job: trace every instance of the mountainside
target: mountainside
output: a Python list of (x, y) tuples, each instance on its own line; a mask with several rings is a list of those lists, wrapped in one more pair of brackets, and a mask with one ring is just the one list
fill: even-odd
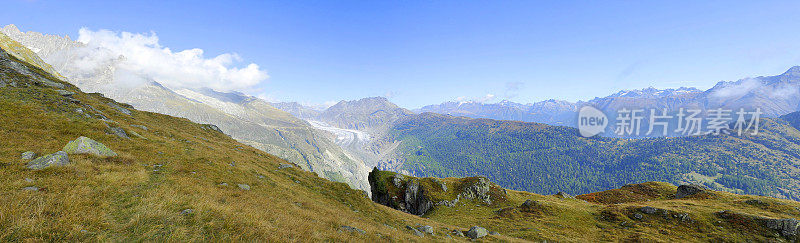
[[(95, 93), (88, 94), (34, 66), (23, 62), (0, 49), (0, 150), (0, 226), (0, 242), (34, 241), (372, 241), (410, 241), (423, 239), (404, 229), (408, 225), (428, 225), (440, 232), (459, 228), (406, 214), (372, 203), (363, 192), (349, 188), (346, 184), (328, 181), (298, 168), (291, 163), (238, 142), (211, 125), (194, 123), (186, 119), (138, 110)], [(427, 240), (445, 241), (446, 234), (426, 235)], [(42, 168), (30, 166), (47, 160), (56, 161)], [(78, 141), (92, 141), (78, 146), (69, 146)], [(507, 237), (495, 236), (490, 238), (511, 240)]]
[[(126, 69), (124, 65), (125, 57), (121, 56), (104, 59), (94, 56), (98, 51), (88, 52), (81, 43), (71, 41), (67, 37), (47, 36), (34, 32), (22, 33), (14, 26), (7, 26), (0, 30), (15, 39), (21, 40), (25, 46), (38, 52), (46, 62), (58, 68), (55, 70), (65, 76), (66, 80), (87, 91), (101, 93), (110, 98), (133, 105), (138, 109), (187, 118), (195, 122), (215, 124), (223, 131), (240, 141), (298, 164), (302, 168), (316, 173), (325, 178), (350, 184), (354, 188), (369, 191), (366, 177), (368, 169), (363, 162), (349, 155), (334, 142), (335, 137), (327, 132), (316, 129), (308, 123), (273, 107), (265, 101), (238, 93), (223, 93), (204, 88), (194, 90), (184, 89), (174, 91), (145, 76)], [(88, 69), (83, 65), (86, 59), (103, 63), (95, 68)]]
[(479, 119), (424, 113), (395, 123), (391, 133), (394, 140), (401, 141), (397, 150), (404, 161), (395, 171), (405, 170), (416, 176), (453, 177), (484, 176), (506, 188), (544, 194), (550, 194), (561, 191), (577, 194), (614, 188), (627, 184), (648, 181), (663, 181), (677, 184), (690, 182), (704, 184), (712, 189), (800, 200), (800, 131), (784, 119), (761, 119), (759, 134), (738, 136), (724, 135), (714, 136), (710, 135), (672, 138), (624, 139), (598, 137), (582, 138), (574, 128), (533, 123)]
[(312, 119), (318, 116), (322, 112), (300, 104), (296, 102), (275, 102), (270, 104), (276, 108), (287, 112), (298, 118), (303, 119)]
[(368, 131), (372, 133), (383, 133), (395, 121), (414, 113), (389, 102), (385, 97), (374, 97), (370, 98), (365, 98), (355, 101), (341, 101), (325, 110), (315, 118), (337, 127), (364, 131)]

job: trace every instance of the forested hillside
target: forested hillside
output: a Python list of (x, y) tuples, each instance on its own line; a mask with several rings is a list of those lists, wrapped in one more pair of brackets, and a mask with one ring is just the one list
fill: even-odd
[(549, 195), (561, 191), (578, 194), (615, 188), (626, 184), (650, 181), (663, 181), (675, 184), (689, 182), (701, 183), (715, 189), (741, 193), (800, 199), (800, 188), (798, 184), (798, 165), (800, 161), (800, 132), (785, 119), (762, 119), (760, 133), (741, 137), (725, 135), (670, 138), (624, 139), (595, 137), (583, 139), (573, 128), (532, 123), (465, 118), (426, 113), (396, 122), (391, 135), (402, 142), (400, 153), (407, 158), (403, 168), (418, 176), (444, 177), (460, 177), (482, 175), (504, 187)]

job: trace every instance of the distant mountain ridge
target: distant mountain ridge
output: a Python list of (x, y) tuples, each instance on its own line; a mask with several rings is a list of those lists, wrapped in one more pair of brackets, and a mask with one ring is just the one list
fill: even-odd
[(720, 82), (710, 89), (704, 91), (690, 87), (684, 87), (673, 89), (657, 89), (652, 87), (641, 89), (625, 90), (603, 97), (597, 97), (587, 101), (574, 102), (555, 100), (547, 100), (534, 103), (522, 104), (509, 101), (502, 101), (498, 103), (464, 102), (451, 101), (436, 105), (425, 106), (414, 111), (419, 113), (430, 112), (475, 118), (486, 118), (500, 120), (508, 120), (543, 123), (553, 125), (561, 125), (576, 126), (577, 109), (585, 105), (591, 105), (603, 111), (607, 114), (613, 114), (621, 108), (661, 109), (665, 108), (674, 111), (680, 108), (697, 108), (705, 110), (719, 108), (733, 109), (744, 108), (751, 110), (759, 108), (765, 117), (776, 117), (800, 110), (800, 66), (795, 66), (781, 74), (773, 76), (763, 76), (752, 78), (747, 78), (731, 82)]

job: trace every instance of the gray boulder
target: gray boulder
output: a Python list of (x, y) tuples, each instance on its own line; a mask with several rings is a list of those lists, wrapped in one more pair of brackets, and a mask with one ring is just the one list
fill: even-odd
[(238, 187), (243, 190), (250, 190), (250, 186), (246, 184), (237, 184)]
[(35, 153), (31, 151), (28, 151), (21, 154), (21, 159), (26, 160), (31, 160), (35, 158), (36, 156), (36, 154)]
[(695, 184), (691, 184), (689, 185), (682, 185), (677, 188), (676, 197), (676, 199), (680, 199), (685, 197), (694, 195), (696, 194), (707, 190), (706, 188), (700, 185)]
[(98, 142), (86, 137), (81, 136), (75, 140), (69, 142), (63, 149), (63, 151), (69, 154), (91, 154), (99, 156), (108, 157), (118, 156), (116, 153), (104, 145)]
[(476, 239), (481, 238), (487, 235), (488, 235), (488, 231), (485, 228), (477, 226), (472, 226), (469, 231), (466, 232), (466, 236), (472, 239)]
[(355, 227), (349, 226), (341, 226), (342, 229), (351, 232), (355, 232), (363, 234), (365, 234), (367, 233), (363, 230)]
[(43, 156), (31, 161), (26, 165), (28, 169), (38, 170), (46, 168), (52, 166), (60, 166), (67, 165), (69, 162), (68, 155), (64, 151), (60, 151), (55, 153)]
[(432, 226), (424, 225), (417, 228), (417, 229), (421, 232), (428, 234), (433, 234), (434, 232), (434, 230)]

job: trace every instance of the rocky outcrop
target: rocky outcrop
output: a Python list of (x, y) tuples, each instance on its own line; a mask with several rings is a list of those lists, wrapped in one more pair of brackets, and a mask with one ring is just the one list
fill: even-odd
[(453, 207), (465, 200), (479, 204), (487, 205), (506, 200), (506, 190), (492, 183), (488, 179), (481, 177), (475, 177), (463, 178), (455, 181), (433, 178), (417, 178), (392, 172), (384, 171), (374, 168), (368, 177), (372, 194), (372, 200), (383, 205), (409, 213), (417, 215), (423, 215), (437, 206)]
[(418, 215), (423, 215), (429, 211), (433, 206), (433, 202), (430, 197), (428, 189), (421, 185), (419, 180), (415, 178), (404, 181), (402, 175), (398, 175), (391, 172), (384, 172), (375, 168), (368, 176), (371, 189), (373, 201), (407, 213)]
[(708, 190), (703, 186), (694, 184), (689, 184), (691, 185), (682, 185), (677, 188), (676, 197), (676, 199), (680, 199), (685, 197), (694, 195)]
[(104, 145), (98, 142), (87, 137), (82, 136), (74, 140), (69, 142), (63, 149), (64, 152), (71, 154), (91, 154), (106, 157), (110, 157), (117, 156), (117, 153), (116, 153)]
[(21, 159), (24, 160), (31, 160), (35, 158), (36, 156), (36, 154), (35, 153), (31, 151), (28, 151), (21, 154)]
[[(491, 196), (490, 191), (494, 185), (486, 178), (482, 177), (478, 177), (469, 179), (463, 186), (460, 193), (458, 195), (465, 199), (472, 200), (478, 200), (486, 204), (492, 204), (492, 200)], [(503, 194), (506, 193), (505, 189), (501, 189)]]
[(761, 227), (771, 230), (773, 230), (778, 233), (783, 237), (791, 241), (800, 241), (800, 237), (797, 236), (800, 232), (800, 220), (791, 218), (779, 219), (752, 215), (734, 212), (726, 210), (715, 213), (716, 215), (730, 223), (740, 226), (746, 227), (747, 230), (759, 232)]
[(469, 231), (466, 232), (466, 236), (472, 239), (476, 239), (481, 238), (487, 235), (488, 235), (488, 231), (485, 228), (477, 226), (472, 226)]
[(27, 163), (26, 167), (29, 169), (38, 170), (46, 168), (52, 166), (60, 166), (67, 165), (69, 162), (68, 155), (64, 151), (60, 151), (55, 153), (43, 156), (36, 159)]
[(422, 215), (432, 208), (433, 204), (429, 197), (425, 194), (426, 189), (420, 185), (418, 179), (411, 179), (406, 183), (405, 198), (404, 202), (405, 204), (405, 211), (412, 214), (418, 215)]

